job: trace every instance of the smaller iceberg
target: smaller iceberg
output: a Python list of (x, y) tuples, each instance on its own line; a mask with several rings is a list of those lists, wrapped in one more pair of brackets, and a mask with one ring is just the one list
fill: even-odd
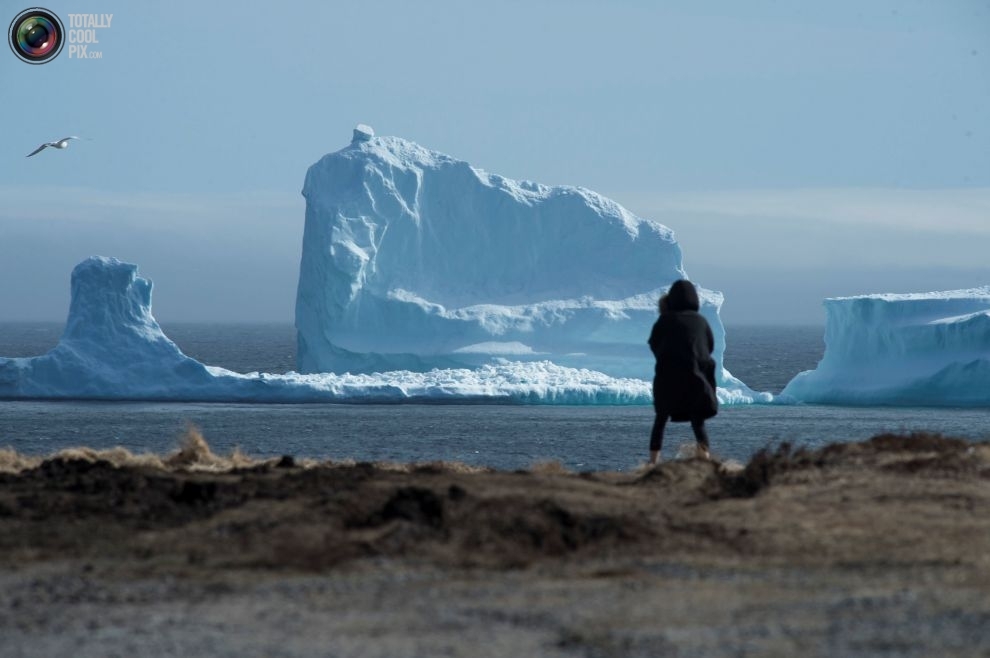
[(974, 289), (914, 294), (882, 294), (826, 299), (825, 354), (816, 369), (798, 374), (782, 391), (781, 397), (812, 403), (849, 405), (955, 406), (990, 406), (990, 286)]

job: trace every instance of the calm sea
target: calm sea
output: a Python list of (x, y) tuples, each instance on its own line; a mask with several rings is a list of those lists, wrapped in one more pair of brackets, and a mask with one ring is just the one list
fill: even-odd
[[(258, 456), (292, 455), (335, 459), (421, 461), (444, 459), (503, 468), (521, 468), (538, 461), (557, 460), (571, 468), (625, 470), (644, 460), (653, 416), (651, 407), (568, 407), (489, 405), (356, 405), (320, 404), (294, 405), (0, 401), (0, 444), (31, 454), (44, 454), (68, 446), (110, 447), (120, 445), (135, 451), (170, 452), (188, 422), (199, 427), (216, 452), (227, 452), (235, 447)], [(743, 461), (760, 447), (785, 441), (816, 447), (827, 442), (864, 439), (883, 431), (927, 430), (975, 439), (990, 439), (990, 409), (843, 408), (811, 405), (723, 407), (708, 427), (716, 455)], [(163, 326), (166, 332), (190, 357), (237, 371), (287, 372), (295, 367), (295, 333), (291, 325), (176, 324)], [(814, 367), (823, 353), (822, 327), (740, 327), (727, 328), (726, 368), (755, 389), (777, 393), (797, 372)], [(40, 355), (55, 345), (63, 327), (56, 323), (0, 323), (0, 356)], [(671, 458), (681, 445), (693, 443), (687, 424), (668, 425), (664, 455)]]

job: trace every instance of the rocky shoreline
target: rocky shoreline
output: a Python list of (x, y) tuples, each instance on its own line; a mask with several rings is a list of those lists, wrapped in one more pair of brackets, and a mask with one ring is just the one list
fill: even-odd
[(298, 463), (289, 457), (265, 462), (213, 456), (205, 443), (190, 442), (178, 453), (161, 459), (79, 450), (40, 460), (5, 453), (0, 474), (0, 655), (80, 655), (586, 656), (723, 655), (969, 656), (990, 654), (990, 477), (990, 444), (919, 434), (879, 436), (863, 443), (834, 444), (815, 451), (781, 449), (759, 453), (741, 470), (699, 460), (676, 461), (633, 474), (571, 473), (552, 463), (513, 473), (448, 464)]

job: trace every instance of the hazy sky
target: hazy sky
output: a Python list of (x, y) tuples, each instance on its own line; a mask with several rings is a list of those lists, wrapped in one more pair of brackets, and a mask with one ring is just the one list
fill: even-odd
[[(307, 166), (349, 142), (352, 127), (361, 121), (509, 177), (589, 187), (673, 228), (683, 247), (687, 272), (699, 285), (726, 292), (725, 322), (822, 323), (822, 297), (967, 287), (990, 284), (990, 2), (965, 0), (710, 1), (690, 2), (543, 0), (485, 2), (429, 1), (146, 2), (54, 0), (44, 4), (68, 23), (68, 13), (113, 13), (112, 27), (98, 30), (100, 59), (70, 59), (67, 47), (52, 63), (33, 67), (0, 49), (0, 320), (65, 319), (70, 268), (90, 254), (112, 255), (135, 263), (155, 282), (154, 309), (159, 321), (292, 321), (304, 214), (300, 191)], [(39, 143), (71, 134), (93, 139), (24, 159)], [(0, 24), (32, 4), (0, 0)]]

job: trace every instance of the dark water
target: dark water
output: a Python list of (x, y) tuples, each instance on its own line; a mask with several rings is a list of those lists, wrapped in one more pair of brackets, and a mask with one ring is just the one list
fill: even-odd
[(822, 356), (825, 348), (823, 340), (824, 327), (765, 327), (743, 326), (727, 329), (727, 344), (724, 366), (733, 374), (755, 390), (777, 393), (799, 372), (815, 368)]
[[(171, 451), (187, 422), (198, 426), (216, 451), (226, 452), (235, 447), (259, 456), (287, 454), (338, 459), (417, 461), (443, 459), (504, 468), (524, 467), (541, 460), (557, 460), (574, 469), (628, 469), (645, 458), (653, 410), (648, 407), (573, 407), (454, 405), (260, 405), (80, 402), (0, 402), (0, 445), (38, 455), (69, 446), (109, 447), (120, 445), (135, 451)], [(990, 409), (847, 408), (801, 405), (726, 407), (708, 424), (714, 451), (720, 457), (744, 460), (762, 446), (785, 440), (814, 447), (831, 441), (864, 439), (883, 431), (925, 430), (978, 439), (990, 438)], [(293, 368), (295, 336), (291, 325), (172, 325), (164, 328), (187, 354), (210, 364), (241, 371), (284, 372)], [(814, 367), (823, 351), (821, 328), (729, 327), (726, 367), (755, 389), (778, 392), (798, 371)], [(43, 353), (56, 343), (62, 327), (55, 324), (0, 324), (0, 355), (29, 356)], [(663, 454), (671, 458), (680, 446), (693, 443), (687, 424), (669, 425)]]

